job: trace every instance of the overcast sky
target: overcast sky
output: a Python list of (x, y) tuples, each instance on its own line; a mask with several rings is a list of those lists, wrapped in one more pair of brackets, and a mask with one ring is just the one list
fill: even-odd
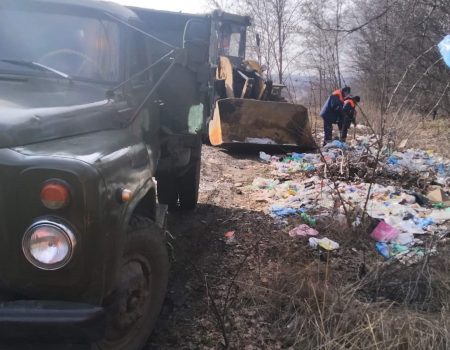
[(192, 13), (201, 13), (206, 11), (206, 0), (109, 0), (111, 1), (126, 5), (142, 7), (164, 10), (175, 11), (180, 11)]

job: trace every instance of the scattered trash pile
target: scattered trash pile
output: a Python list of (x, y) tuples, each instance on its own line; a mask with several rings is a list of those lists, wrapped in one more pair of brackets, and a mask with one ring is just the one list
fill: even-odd
[[(280, 223), (287, 226), (296, 226), (289, 231), (290, 237), (309, 237), (310, 247), (332, 250), (339, 249), (339, 244), (321, 235), (316, 228), (318, 220), (332, 217), (340, 229), (361, 232), (362, 218), (369, 218), (374, 231), (370, 235), (375, 241), (375, 248), (386, 259), (396, 259), (406, 264), (411, 264), (436, 251), (436, 242), (449, 233), (450, 223), (450, 200), (449, 196), (450, 160), (434, 155), (431, 151), (411, 150), (391, 152), (388, 147), (377, 153), (372, 137), (358, 137), (356, 142), (350, 145), (336, 141), (323, 148), (316, 154), (306, 154), (294, 153), (283, 156), (274, 156), (261, 152), (260, 158), (273, 168), (271, 179), (256, 177), (250, 187), (256, 192), (255, 201), (269, 204), (266, 211)], [(391, 174), (396, 174), (399, 179), (406, 176), (417, 178), (426, 179), (425, 187), (419, 188), (415, 186), (402, 187), (403, 182), (395, 183)], [(349, 174), (349, 167), (364, 167), (376, 183), (370, 184), (367, 178)], [(375, 171), (366, 163), (375, 161), (379, 163)], [(331, 169), (337, 171), (339, 176), (335, 176)], [(383, 176), (391, 175), (388, 182)]]
[(401, 175), (416, 179), (421, 178), (426, 179), (428, 183), (434, 183), (444, 186), (450, 185), (450, 161), (443, 157), (434, 155), (431, 150), (407, 150), (403, 152), (391, 151), (387, 146), (380, 152), (377, 160), (377, 141), (375, 137), (365, 136), (359, 136), (350, 145), (336, 140), (322, 148), (320, 152), (316, 154), (294, 153), (282, 157), (272, 156), (260, 151), (260, 160), (272, 164), (277, 171), (273, 175), (288, 174), (295, 174), (303, 172), (313, 172), (321, 169), (325, 178), (336, 174), (338, 178), (345, 179), (353, 178), (366, 179), (374, 175), (369, 170), (375, 168), (378, 162), (376, 175), (389, 176), (396, 178)]
[(384, 169), (391, 172), (402, 176), (406, 174), (417, 173), (422, 177), (427, 178), (434, 175), (434, 182), (441, 185), (448, 185), (449, 181), (450, 167), (448, 161), (442, 157), (434, 155), (432, 151), (416, 150), (408, 150), (404, 152), (393, 152), (386, 160), (384, 167)]

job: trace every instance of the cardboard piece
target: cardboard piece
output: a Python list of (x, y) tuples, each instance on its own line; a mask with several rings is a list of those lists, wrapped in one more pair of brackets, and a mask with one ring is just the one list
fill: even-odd
[(434, 189), (429, 192), (428, 193), (426, 197), (431, 201), (435, 203), (439, 203), (450, 204), (450, 199), (442, 189), (442, 188), (438, 188), (440, 187)]

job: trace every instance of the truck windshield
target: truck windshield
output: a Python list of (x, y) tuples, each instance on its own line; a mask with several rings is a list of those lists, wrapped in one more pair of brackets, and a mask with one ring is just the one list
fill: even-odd
[(93, 17), (84, 17), (57, 13), (0, 9), (0, 59), (4, 61), (0, 62), (0, 71), (17, 72), (24, 74), (37, 74), (31, 67), (14, 65), (7, 62), (9, 60), (14, 61), (35, 62), (65, 73), (74, 78), (103, 82), (116, 82), (120, 80), (119, 69), (119, 29), (117, 23)]

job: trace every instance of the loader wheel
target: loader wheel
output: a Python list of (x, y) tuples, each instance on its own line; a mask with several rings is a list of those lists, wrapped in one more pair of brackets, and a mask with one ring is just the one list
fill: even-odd
[(174, 211), (178, 209), (178, 193), (176, 183), (176, 177), (168, 174), (164, 176), (157, 179), (157, 189), (158, 199), (159, 203), (168, 205), (170, 211)]
[(162, 230), (151, 220), (140, 216), (134, 216), (130, 222), (125, 244), (121, 267), (119, 273), (114, 301), (107, 315), (107, 326), (105, 338), (91, 347), (95, 350), (141, 350), (144, 346), (151, 333), (160, 312), (166, 292), (169, 268), (168, 255)]
[(196, 208), (198, 200), (200, 179), (201, 160), (199, 157), (194, 163), (187, 173), (180, 177), (178, 183), (177, 181), (180, 206), (181, 210), (192, 210)]

